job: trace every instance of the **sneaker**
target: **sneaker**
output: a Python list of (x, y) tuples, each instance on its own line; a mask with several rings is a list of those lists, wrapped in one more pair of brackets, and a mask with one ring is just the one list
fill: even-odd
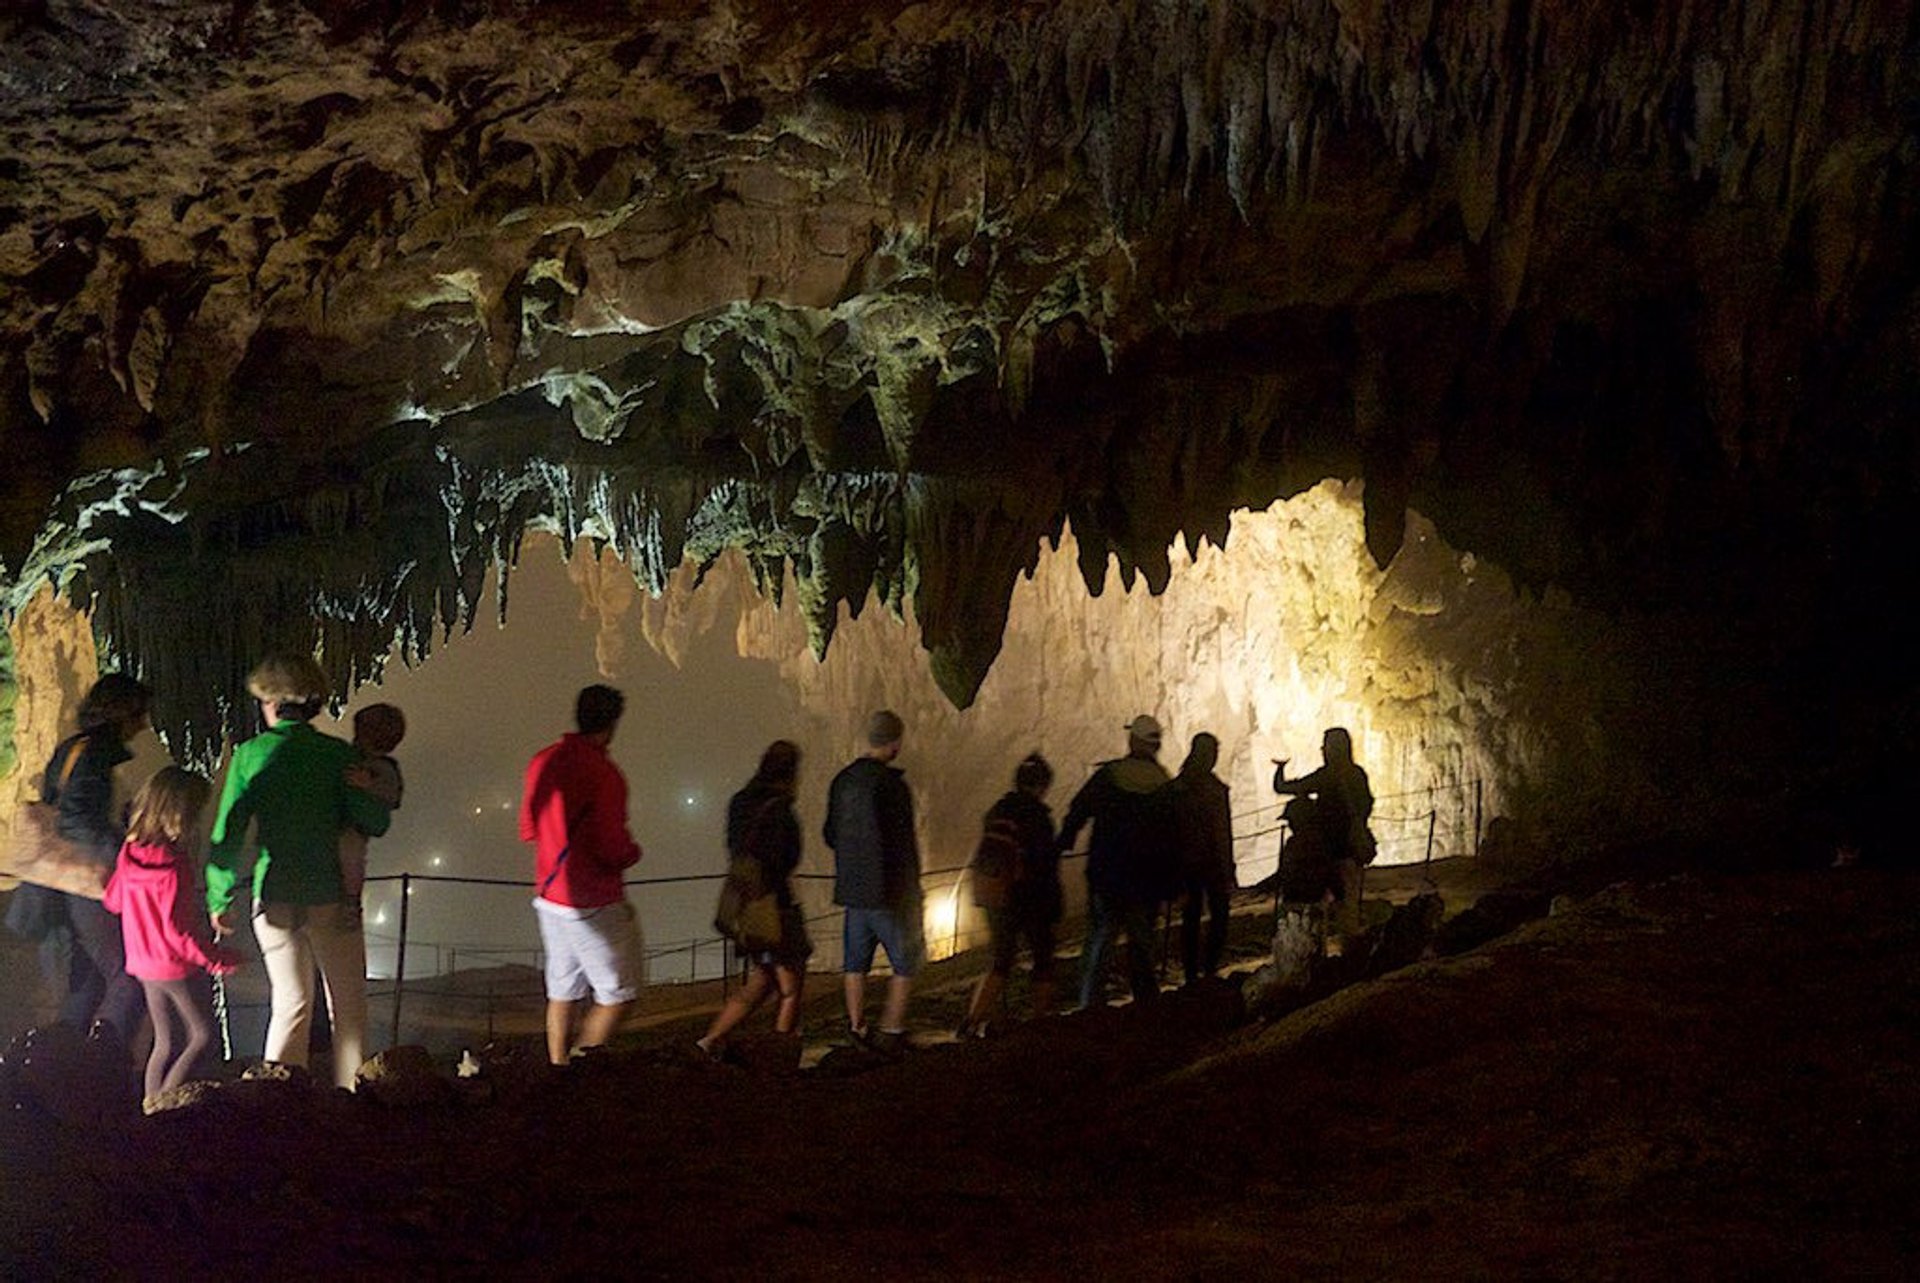
[(912, 1047), (906, 1030), (890, 1031), (883, 1030), (871, 1036), (867, 1044), (875, 1052), (888, 1057), (899, 1057)]
[(875, 1036), (868, 1026), (849, 1027), (848, 1035), (853, 1045), (870, 1050), (875, 1049)]

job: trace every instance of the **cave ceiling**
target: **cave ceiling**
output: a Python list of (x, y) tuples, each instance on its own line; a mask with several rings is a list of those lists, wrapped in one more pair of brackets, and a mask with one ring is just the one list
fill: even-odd
[(741, 549), (769, 592), (792, 583), (825, 647), (842, 603), (914, 611), (943, 689), (964, 704), (997, 654), (1012, 581), (1070, 523), (1094, 592), (1111, 564), (1160, 588), (1175, 538), (1226, 540), (1229, 516), (1337, 475), (1365, 478), (1369, 544), (1390, 558), (1410, 504), (1523, 578), (1610, 601), (1739, 594), (1756, 548), (1813, 562), (1875, 539), (1913, 495), (1920, 43), (1910, 1), (1628, 0), (927, 3), (569, 3), (564, 0), (36, 0), (0, 12), (0, 578), (12, 608), (50, 578), (89, 607), (106, 650), (162, 686), (162, 730), (190, 751), (218, 743), (247, 663), (266, 644), (317, 644), (347, 684), (471, 619), (489, 568), (510, 565), (529, 527), (605, 540), (654, 589), (679, 562)]

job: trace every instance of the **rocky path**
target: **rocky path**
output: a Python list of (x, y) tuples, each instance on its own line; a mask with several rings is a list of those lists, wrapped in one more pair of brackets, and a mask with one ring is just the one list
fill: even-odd
[(553, 1080), (495, 1065), (492, 1085), (404, 1107), (253, 1082), (156, 1119), (61, 1126), (30, 1105), (0, 1114), (0, 1274), (174, 1277), (469, 1274), (813, 1277), (882, 1272), (907, 1277), (1666, 1277), (1912, 1277), (1920, 1251), (1909, 1225), (1920, 1109), (1911, 1085), (1920, 1039), (1920, 880), (1858, 872), (1666, 881), (1612, 888), (1468, 954), (1408, 968), (1271, 1023), (1237, 1024), (1230, 986), (1169, 995), (1151, 1009), (1118, 1009), (1021, 1026), (999, 1041), (928, 1047), (895, 1062), (831, 1053), (814, 1072), (782, 1074), (697, 1063), (662, 1032)]

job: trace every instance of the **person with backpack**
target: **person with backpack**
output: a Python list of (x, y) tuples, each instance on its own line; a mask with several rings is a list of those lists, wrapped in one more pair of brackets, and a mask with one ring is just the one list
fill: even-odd
[(721, 1059), (725, 1037), (754, 1011), (771, 991), (779, 994), (774, 1032), (784, 1035), (796, 1034), (807, 960), (812, 951), (803, 915), (791, 889), (790, 878), (802, 856), (802, 836), (794, 808), (800, 752), (793, 742), (778, 739), (766, 748), (754, 777), (730, 799), (727, 818), (727, 846), (731, 862), (751, 861), (762, 886), (778, 907), (778, 940), (771, 943), (735, 934), (736, 947), (754, 966), (741, 990), (729, 997), (696, 1047), (708, 1058)]
[[(23, 882), (11, 896), (6, 924), (19, 935), (42, 944), (42, 963), (53, 988), (66, 987), (56, 1021), (82, 1031), (106, 1035), (130, 1050), (145, 1010), (141, 985), (125, 973), (124, 940), (119, 920), (97, 898)], [(124, 835), (126, 790), (116, 788), (115, 769), (134, 759), (129, 743), (149, 726), (152, 691), (143, 683), (120, 672), (102, 675), (83, 696), (77, 713), (78, 731), (58, 744), (42, 773), (41, 796), (56, 811), (55, 831), (100, 867), (102, 885), (114, 866)], [(45, 946), (64, 940), (71, 946), (66, 951)], [(64, 967), (64, 975), (53, 974), (52, 967)]]
[(1100, 764), (1072, 800), (1056, 845), (1059, 851), (1070, 851), (1081, 829), (1092, 822), (1086, 875), (1089, 893), (1089, 927), (1083, 962), (1078, 1010), (1089, 1008), (1103, 995), (1108, 954), (1118, 935), (1126, 935), (1130, 989), (1136, 1001), (1147, 1001), (1159, 996), (1152, 955), (1153, 916), (1157, 907), (1167, 897), (1171, 882), (1170, 833), (1165, 814), (1167, 773), (1157, 760), (1162, 733), (1158, 720), (1143, 713), (1127, 725), (1128, 754)]
[(1332, 866), (1337, 876), (1338, 903), (1335, 925), (1338, 935), (1356, 935), (1360, 927), (1362, 870), (1373, 861), (1377, 848), (1369, 824), (1374, 802), (1367, 773), (1354, 761), (1351, 735), (1344, 727), (1332, 727), (1323, 732), (1323, 766), (1298, 779), (1286, 778), (1286, 759), (1276, 759), (1273, 786), (1276, 794), (1313, 797), (1311, 816), (1312, 842), (1318, 859)]
[(999, 1007), (1023, 938), (1032, 952), (1031, 999), (1034, 1015), (1050, 1014), (1054, 1004), (1054, 928), (1061, 915), (1062, 899), (1053, 818), (1044, 800), (1053, 778), (1052, 768), (1037, 751), (1022, 760), (1014, 774), (1014, 787), (991, 807), (983, 819), (983, 834), (973, 862), (974, 900), (986, 914), (991, 944), (991, 964), (974, 989), (965, 1018), (956, 1031), (960, 1037), (984, 1036), (990, 1020)]
[[(1231, 896), (1236, 884), (1232, 845), (1230, 790), (1214, 773), (1220, 744), (1214, 735), (1202, 731), (1193, 737), (1189, 754), (1168, 789), (1174, 835), (1177, 840), (1184, 907), (1182, 926), (1183, 978), (1188, 986), (1218, 974), (1228, 934)], [(1203, 951), (1201, 919), (1203, 908), (1209, 917)]]

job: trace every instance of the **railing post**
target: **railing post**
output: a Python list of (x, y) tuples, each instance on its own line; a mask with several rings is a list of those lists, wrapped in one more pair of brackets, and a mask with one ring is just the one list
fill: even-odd
[(390, 1046), (400, 1046), (400, 1033), (407, 947), (410, 900), (411, 872), (402, 872), (401, 877), (401, 898), (399, 932), (395, 968), (394, 991), (390, 1039)]
[(689, 984), (694, 983), (697, 979), (697, 963), (699, 940), (696, 938), (690, 941), (688, 952), (689, 956)]
[(1430, 809), (1428, 818), (1429, 822), (1426, 842), (1425, 863), (1430, 865), (1432, 860), (1437, 816), (1437, 808)]

